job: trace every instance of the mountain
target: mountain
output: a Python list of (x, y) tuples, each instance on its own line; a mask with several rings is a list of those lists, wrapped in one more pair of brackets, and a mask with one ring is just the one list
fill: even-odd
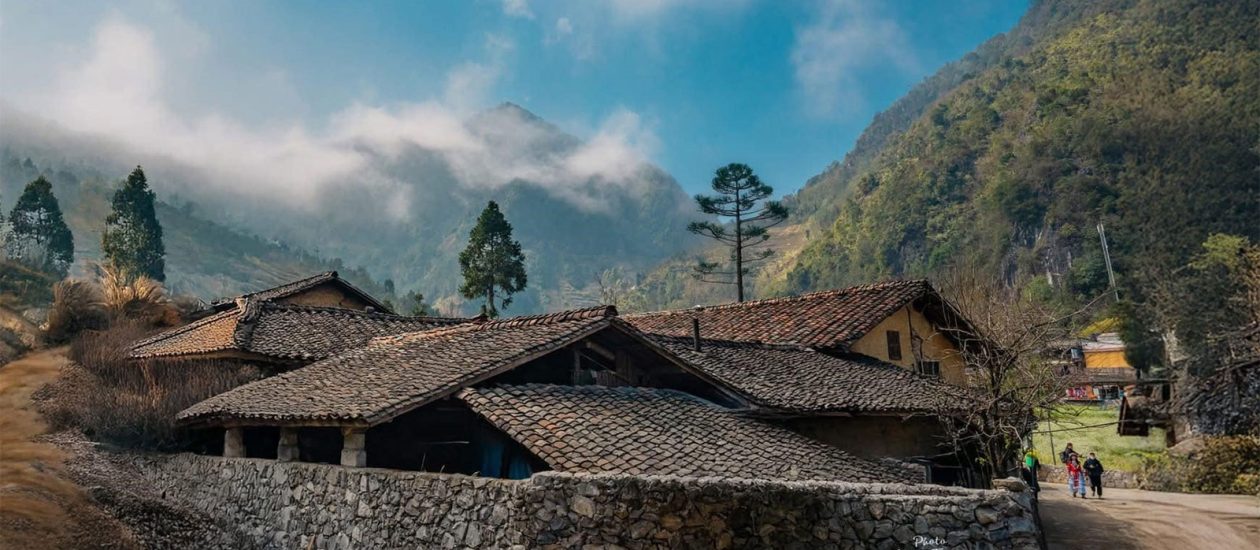
[[(330, 150), (366, 160), (357, 170), (321, 187), (285, 189), (283, 185), (254, 182), (225, 181), (224, 172), (190, 166), (166, 157), (142, 153), (105, 137), (73, 133), (27, 113), (6, 112), (2, 144), (7, 158), (19, 164), (32, 157), (40, 171), (66, 172), (52, 177), (85, 258), (95, 256), (106, 206), (99, 199), (138, 162), (144, 165), (152, 186), (166, 204), (159, 214), (168, 230), (167, 245), (172, 282), (205, 297), (222, 294), (221, 271), (241, 273), (251, 268), (269, 272), (289, 272), (298, 265), (323, 262), (358, 267), (400, 294), (417, 289), (442, 311), (454, 314), (477, 310), (456, 293), (461, 280), (457, 259), (477, 216), (490, 199), (499, 202), (527, 256), (528, 288), (513, 304), (508, 313), (554, 309), (597, 301), (596, 276), (611, 268), (633, 275), (694, 244), (684, 226), (695, 217), (687, 197), (670, 175), (599, 135), (587, 142), (566, 133), (515, 104), (506, 104), (461, 120), (448, 141), (429, 145), (361, 131), (330, 146)], [(4, 177), (4, 196), (10, 198), (29, 173)], [(187, 233), (174, 226), (189, 225)]]
[[(326, 260), (304, 251), (244, 233), (199, 216), (189, 202), (177, 207), (160, 199), (156, 205), (168, 252), (166, 285), (172, 292), (196, 296), (204, 300), (240, 294), (329, 270), (340, 270), (342, 275), (373, 294), (390, 297), (394, 290), (370, 277), (365, 271), (344, 266), (340, 260)], [(54, 191), (75, 239), (75, 261), (71, 276), (88, 276), (88, 263), (101, 260), (101, 236), (113, 191), (128, 172), (103, 173), (87, 165), (49, 160), (57, 157), (35, 153), (38, 163), (29, 156), (19, 156), (7, 144), (0, 153), (0, 198), (15, 200), (26, 183), (43, 174), (53, 183)], [(2, 205), (6, 210), (12, 206), (10, 202)]]
[(1118, 1), (1045, 1), (1035, 3), (1014, 31), (979, 48), (973, 60), (950, 65), (894, 106), (891, 122), (882, 114), (864, 137), (868, 144), (802, 190), (794, 202), (821, 230), (769, 292), (788, 292), (841, 285), (889, 276), (928, 274), (961, 261), (975, 262), (1005, 276), (1040, 275), (1039, 284), (1084, 298), (1096, 295), (1108, 286), (1095, 224), (1105, 223), (1121, 281), (1137, 285), (1143, 266), (1163, 266), (1165, 271), (1184, 264), (1212, 232), (1260, 237), (1260, 82), (1260, 3), (1242, 2)]
[[(791, 210), (790, 224), (774, 231), (778, 259), (760, 270), (750, 286), (754, 296), (771, 296), (845, 286), (889, 277), (930, 276), (951, 265), (970, 264), (1012, 280), (1032, 278), (1029, 289), (1057, 301), (1078, 304), (1102, 293), (1108, 285), (1096, 224), (1104, 223), (1122, 295), (1141, 296), (1139, 286), (1186, 263), (1212, 232), (1260, 238), (1260, 74), (1260, 2), (1165, 0), (1045, 0), (1034, 2), (1016, 26), (930, 76), (876, 117), (841, 161), (834, 163), (785, 200)], [(639, 296), (648, 309), (732, 300), (730, 288), (698, 283), (686, 274), (695, 256), (716, 258), (722, 251), (706, 247), (679, 256), (643, 277)]]

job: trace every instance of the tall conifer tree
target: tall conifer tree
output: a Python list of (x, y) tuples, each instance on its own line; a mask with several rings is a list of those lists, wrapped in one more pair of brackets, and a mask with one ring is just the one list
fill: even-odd
[(8, 257), (34, 268), (64, 276), (73, 262), (74, 243), (72, 234), (65, 222), (49, 181), (43, 175), (28, 184), (9, 215), (10, 231), (5, 248)]
[(141, 167), (137, 166), (120, 189), (115, 192), (112, 202), (113, 210), (106, 220), (106, 228), (102, 240), (102, 250), (108, 261), (130, 278), (143, 276), (159, 281), (165, 281), (165, 251), (160, 224), (156, 217), (154, 192), (148, 186), (146, 177)]
[(701, 212), (732, 220), (729, 227), (719, 222), (693, 222), (687, 227), (690, 232), (714, 239), (730, 247), (731, 271), (720, 271), (719, 263), (701, 261), (694, 269), (696, 277), (702, 281), (736, 285), (737, 290), (737, 302), (744, 302), (744, 276), (750, 272), (749, 265), (767, 258), (774, 253), (770, 248), (754, 250), (769, 240), (768, 229), (783, 222), (788, 216), (787, 210), (779, 201), (767, 200), (773, 193), (773, 188), (762, 182), (748, 165), (733, 163), (716, 170), (711, 186), (718, 193), (712, 196), (696, 195), (695, 199)]
[[(464, 281), (459, 290), (463, 296), (470, 299), (484, 297), (485, 301), (482, 307), (482, 313), (490, 317), (497, 317), (499, 308), (506, 308), (512, 301), (511, 295), (524, 289), (527, 281), (524, 263), (524, 255), (519, 242), (512, 239), (512, 228), (494, 201), (490, 201), (479, 217), (476, 225), (470, 233), (469, 245), (458, 257)], [(500, 296), (498, 305), (496, 305), (496, 293)]]

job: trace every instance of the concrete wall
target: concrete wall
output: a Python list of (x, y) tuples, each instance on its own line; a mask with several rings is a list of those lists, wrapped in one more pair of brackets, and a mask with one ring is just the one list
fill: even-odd
[(174, 505), (189, 506), (217, 519), (221, 528), (238, 531), (262, 548), (569, 548), (588, 546), (629, 548), (900, 548), (1036, 548), (1037, 532), (1030, 493), (1017, 484), (1010, 490), (979, 491), (932, 486), (778, 482), (543, 473), (521, 481), (248, 459), (230, 459), (185, 454), (135, 458), (139, 473)]
[[(958, 385), (967, 385), (965, 363), (956, 346), (943, 334), (918, 310), (910, 306), (906, 306), (889, 316), (851, 346), (851, 351), (899, 365), (910, 370), (914, 370), (916, 356), (912, 346), (911, 332), (922, 339), (921, 354), (924, 359), (939, 361), (941, 366), (941, 378), (950, 383)], [(900, 332), (901, 358), (895, 360), (889, 357), (886, 332), (891, 330)]]

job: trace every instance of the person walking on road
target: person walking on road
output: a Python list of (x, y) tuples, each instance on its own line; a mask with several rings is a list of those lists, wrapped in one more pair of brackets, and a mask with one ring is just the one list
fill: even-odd
[(1076, 454), (1076, 453), (1071, 442), (1068, 442), (1064, 450), (1060, 454), (1060, 461), (1065, 465), (1068, 463), (1070, 456)]
[(1068, 478), (1069, 490), (1074, 499), (1079, 492), (1081, 498), (1087, 498), (1085, 486), (1085, 473), (1078, 459), (1078, 455), (1073, 453), (1068, 456), (1065, 466)]
[(1101, 499), (1103, 490), (1102, 481), (1102, 476), (1104, 469), (1101, 463), (1093, 452), (1089, 452), (1089, 457), (1084, 463), (1082, 467), (1089, 477), (1089, 482), (1095, 496)]
[(1040, 489), (1037, 475), (1040, 467), (1039, 461), (1036, 457), (1032, 449), (1025, 450), (1023, 474), (1029, 486), (1035, 494), (1039, 493)]

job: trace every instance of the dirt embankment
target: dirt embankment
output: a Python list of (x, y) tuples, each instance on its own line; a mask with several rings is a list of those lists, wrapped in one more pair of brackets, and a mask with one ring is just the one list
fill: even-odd
[(65, 453), (54, 445), (36, 440), (48, 428), (31, 404), (31, 396), (36, 390), (55, 379), (67, 361), (64, 348), (37, 351), (0, 367), (0, 546), (15, 548), (139, 548), (133, 536), (117, 521), (93, 505), (81, 489), (68, 479), (65, 467)]
[(1040, 512), (1050, 550), (1083, 548), (1177, 550), (1196, 548), (1223, 550), (1260, 548), (1260, 498), (1252, 496), (1188, 494), (1105, 488), (1104, 499), (1072, 499), (1064, 485), (1043, 483), (1040, 495)]

